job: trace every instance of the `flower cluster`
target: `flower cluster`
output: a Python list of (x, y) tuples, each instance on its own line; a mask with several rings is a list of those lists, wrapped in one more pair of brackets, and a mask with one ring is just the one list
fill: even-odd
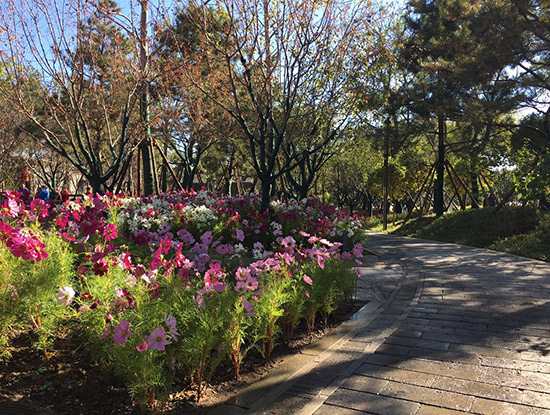
[[(269, 213), (259, 213), (260, 199), (254, 196), (231, 198), (203, 191), (164, 194), (157, 197), (137, 198), (98, 195), (52, 207), (40, 201), (25, 201), (15, 195), (1, 205), (0, 240), (13, 255), (32, 263), (48, 258), (41, 235), (55, 235), (75, 256), (71, 280), (59, 281), (50, 293), (53, 302), (75, 321), (80, 321), (95, 350), (102, 351), (104, 361), (122, 367), (128, 364), (128, 382), (155, 383), (159, 374), (154, 370), (172, 370), (180, 355), (189, 377), (200, 377), (206, 373), (213, 373), (213, 366), (229, 354), (238, 374), (243, 344), (261, 343), (261, 353), (268, 357), (280, 331), (289, 335), (302, 318), (310, 328), (317, 313), (326, 318), (354, 286), (348, 282), (356, 276), (348, 270), (363, 257), (359, 221), (332, 207), (311, 199), (286, 203), (274, 202)], [(18, 300), (18, 285), (11, 281), (9, 291), (14, 302)], [(277, 323), (284, 330), (275, 330)]]

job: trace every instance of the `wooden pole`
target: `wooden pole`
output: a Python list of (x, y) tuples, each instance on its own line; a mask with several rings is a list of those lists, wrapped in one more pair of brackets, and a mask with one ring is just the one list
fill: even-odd
[(452, 171), (457, 179), (461, 185), (465, 190), (472, 200), (476, 200), (473, 197), (473, 196), (467, 186), (456, 172), (450, 163), (447, 163), (448, 168)]
[(446, 168), (450, 179), (454, 190), (459, 199), (461, 210), (465, 210), (466, 206), (465, 205), (465, 201), (460, 197), (460, 193), (457, 185), (455, 182), (455, 180), (452, 175), (450, 170), (447, 164), (446, 163)]
[[(432, 166), (425, 179), (413, 202), (413, 207), (407, 214), (407, 215), (404, 220), (403, 225), (409, 220), (415, 207), (418, 200), (426, 184), (434, 171), (434, 166)], [(420, 216), (422, 213), (422, 209), (420, 209)]]
[(159, 151), (164, 162), (171, 174), (175, 182), (181, 191), (184, 191), (184, 189), (179, 181), (175, 172), (168, 161), (167, 157), (166, 156), (160, 147), (158, 143), (154, 139), (154, 144), (155, 146)]

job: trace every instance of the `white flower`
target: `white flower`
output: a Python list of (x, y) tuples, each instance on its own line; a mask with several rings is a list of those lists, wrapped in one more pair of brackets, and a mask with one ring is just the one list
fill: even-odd
[(73, 300), (75, 295), (75, 291), (69, 286), (64, 286), (59, 289), (56, 299), (58, 304), (63, 304), (67, 307)]
[(243, 253), (241, 252), (245, 251), (245, 247), (240, 243), (234, 245), (234, 252), (238, 254)]

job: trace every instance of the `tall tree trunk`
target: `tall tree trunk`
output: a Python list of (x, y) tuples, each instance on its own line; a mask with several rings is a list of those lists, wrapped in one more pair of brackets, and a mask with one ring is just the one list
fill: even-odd
[[(168, 166), (167, 161), (166, 161), (163, 156), (163, 162), (161, 170), (161, 191), (165, 193), (167, 192), (168, 186), (167, 181), (168, 183)], [(164, 156), (167, 152), (168, 146), (166, 140), (163, 145), (163, 154)]]
[(479, 203), (478, 201), (480, 192), (477, 174), (475, 171), (471, 171), (470, 176), (471, 184), (472, 188), (471, 205), (472, 208), (479, 208)]
[(260, 213), (264, 214), (264, 212), (268, 211), (269, 207), (270, 199), (271, 187), (271, 183), (268, 179), (260, 178), (261, 184), (261, 202)]
[(444, 211), (444, 188), (445, 144), (446, 128), (444, 115), (441, 111), (438, 115), (438, 155), (436, 163), (436, 178), (434, 182), (434, 210), (436, 215), (439, 216), (443, 215)]
[(149, 104), (149, 85), (147, 79), (148, 62), (147, 43), (148, 6), (148, 0), (141, 0), (140, 45), (140, 68), (144, 83), (142, 87), (143, 89), (140, 99), (140, 114), (144, 127), (144, 132), (145, 136), (140, 145), (140, 149), (142, 157), (142, 170), (144, 194), (147, 196), (154, 193), (154, 186), (153, 165), (150, 140), (151, 138)]
[(94, 194), (99, 193), (100, 195), (104, 195), (106, 190), (104, 182), (98, 177), (88, 177), (88, 180)]

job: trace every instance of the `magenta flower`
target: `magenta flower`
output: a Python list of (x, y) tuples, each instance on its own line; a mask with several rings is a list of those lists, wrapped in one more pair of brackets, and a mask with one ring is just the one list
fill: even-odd
[(31, 258), (36, 262), (38, 262), (42, 259), (48, 258), (49, 255), (47, 253), (44, 249), (46, 247), (44, 243), (39, 240), (35, 238), (30, 238), (27, 242), (27, 255)]
[(305, 273), (303, 276), (304, 283), (305, 281), (308, 285), (312, 285), (313, 283), (312, 279), (307, 275)]
[(148, 345), (146, 341), (145, 341), (140, 344), (141, 345), (136, 346), (137, 351), (142, 352), (148, 349)]
[(101, 258), (94, 262), (93, 265), (92, 271), (93, 271), (95, 275), (101, 276), (106, 274), (107, 273), (109, 268), (109, 264), (105, 258)]
[(157, 327), (147, 338), (148, 347), (152, 350), (164, 351), (166, 345), (173, 343), (167, 340), (167, 335), (164, 329)]
[(311, 236), (308, 240), (309, 243), (312, 244), (313, 244), (320, 240), (320, 238), (315, 236)]
[(131, 333), (132, 332), (128, 329), (130, 324), (128, 320), (123, 320), (125, 321), (120, 322), (115, 328), (113, 332), (113, 339), (115, 343), (122, 344), (126, 344), (127, 340)]
[(63, 304), (67, 307), (73, 300), (75, 295), (75, 291), (69, 286), (64, 286), (59, 289), (56, 299), (58, 304)]
[(105, 239), (106, 242), (113, 240), (118, 236), (117, 231), (117, 226), (114, 224), (110, 223), (105, 226), (103, 230), (103, 235)]

